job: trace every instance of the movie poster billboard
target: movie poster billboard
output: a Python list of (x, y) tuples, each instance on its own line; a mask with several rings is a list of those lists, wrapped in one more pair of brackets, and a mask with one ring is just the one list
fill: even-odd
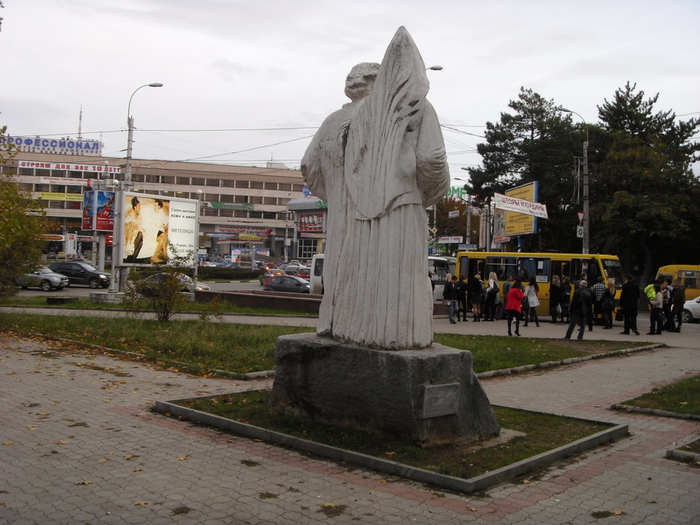
[(81, 228), (84, 230), (103, 231), (113, 231), (114, 227), (115, 193), (106, 191), (86, 191), (83, 195), (83, 205), (82, 224)]
[(140, 266), (167, 263), (169, 259), (176, 256), (185, 258), (187, 264), (192, 266), (196, 265), (199, 205), (197, 200), (123, 192), (120, 205), (122, 209), (119, 234), (119, 261), (122, 266)]

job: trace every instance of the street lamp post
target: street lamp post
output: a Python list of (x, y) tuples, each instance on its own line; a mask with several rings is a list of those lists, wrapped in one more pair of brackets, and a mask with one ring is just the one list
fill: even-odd
[[(134, 91), (129, 99), (127, 110), (127, 123), (128, 131), (124, 184), (114, 190), (119, 192), (116, 204), (116, 208), (113, 237), (112, 256), (112, 284), (109, 291), (114, 291), (115, 282), (117, 275), (116, 259), (120, 251), (120, 236), (119, 223), (123, 215), (121, 192), (126, 188), (127, 190), (131, 189), (132, 175), (132, 153), (134, 120), (131, 114), (131, 103), (134, 96), (141, 88), (150, 87), (158, 88), (164, 85), (161, 83), (156, 82), (140, 86)], [(126, 276), (126, 272), (119, 266), (118, 290), (123, 292), (123, 287)]]
[[(471, 244), (471, 222), (472, 214), (471, 203), (469, 199), (464, 199), (460, 197), (460, 199), (466, 202), (467, 208), (467, 217), (466, 234), (465, 238), (466, 244)], [(454, 178), (456, 180), (467, 183), (464, 179), (458, 178)], [(466, 168), (461, 168), (464, 169)]]
[(137, 91), (145, 87), (151, 87), (158, 88), (163, 86), (163, 84), (155, 82), (149, 84), (143, 85), (136, 89), (132, 94), (129, 100), (127, 112), (128, 137), (127, 140), (127, 151), (125, 171), (125, 182), (127, 186), (131, 183), (132, 174), (131, 171), (131, 167), (132, 153), (134, 121), (130, 109), (132, 100)]
[(588, 161), (589, 131), (587, 121), (578, 113), (560, 106), (559, 111), (577, 115), (583, 121), (586, 131), (586, 139), (583, 145), (583, 231), (582, 254), (589, 254), (590, 238), (590, 227), (589, 204), (589, 184)]

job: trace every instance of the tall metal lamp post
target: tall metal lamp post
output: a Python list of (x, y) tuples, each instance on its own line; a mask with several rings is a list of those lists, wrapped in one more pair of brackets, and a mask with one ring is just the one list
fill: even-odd
[(583, 231), (582, 254), (589, 254), (590, 238), (590, 227), (589, 204), (589, 183), (588, 160), (589, 132), (587, 121), (578, 113), (569, 109), (559, 107), (558, 110), (567, 113), (575, 114), (583, 121), (586, 131), (586, 139), (583, 145)]
[[(127, 151), (125, 168), (124, 183), (118, 191), (122, 191), (125, 189), (130, 189), (132, 180), (132, 152), (133, 138), (134, 120), (131, 114), (131, 103), (134, 96), (139, 90), (145, 87), (151, 87), (158, 88), (164, 85), (161, 83), (156, 82), (140, 86), (134, 91), (129, 99), (127, 111), (127, 124), (128, 128)], [(120, 250), (120, 238), (119, 223), (122, 218), (123, 210), (121, 204), (122, 199), (121, 194), (117, 200), (117, 210), (115, 214), (112, 253), (112, 281), (110, 291), (115, 291), (115, 280), (117, 273), (117, 256)], [(119, 291), (123, 291), (123, 282), (126, 278), (126, 272), (120, 271), (118, 286)]]
[[(460, 197), (460, 199), (466, 203), (467, 209), (467, 218), (466, 233), (465, 244), (471, 244), (471, 229), (472, 207), (470, 199), (465, 199)], [(465, 180), (460, 178), (456, 178), (453, 180), (457, 180), (465, 183), (469, 182)]]
[(127, 151), (125, 171), (125, 182), (127, 186), (131, 181), (132, 176), (131, 167), (132, 153), (134, 121), (130, 109), (132, 100), (137, 91), (145, 87), (151, 87), (158, 88), (163, 86), (163, 84), (155, 82), (149, 84), (143, 85), (136, 89), (132, 94), (129, 100), (127, 112), (128, 137), (127, 142)]

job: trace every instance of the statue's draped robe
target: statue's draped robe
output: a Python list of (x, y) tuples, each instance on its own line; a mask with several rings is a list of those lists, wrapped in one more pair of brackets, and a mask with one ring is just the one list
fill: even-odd
[(435, 111), (426, 99), (428, 84), (423, 61), (408, 32), (401, 27), (387, 50), (371, 94), (360, 102), (349, 104), (326, 119), (309, 146), (302, 162), (302, 172), (311, 190), (328, 203), (327, 239), (323, 274), (325, 293), (321, 307), (317, 333), (330, 335), (335, 339), (388, 349), (421, 348), (432, 345), (432, 288), (428, 277), (426, 208), (441, 199), (447, 192), (450, 182), (442, 136)]

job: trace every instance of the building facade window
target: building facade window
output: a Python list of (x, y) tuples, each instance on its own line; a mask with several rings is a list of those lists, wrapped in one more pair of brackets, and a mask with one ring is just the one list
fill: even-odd
[(317, 240), (313, 239), (299, 239), (298, 244), (297, 257), (301, 260), (308, 259), (312, 259), (317, 252)]

